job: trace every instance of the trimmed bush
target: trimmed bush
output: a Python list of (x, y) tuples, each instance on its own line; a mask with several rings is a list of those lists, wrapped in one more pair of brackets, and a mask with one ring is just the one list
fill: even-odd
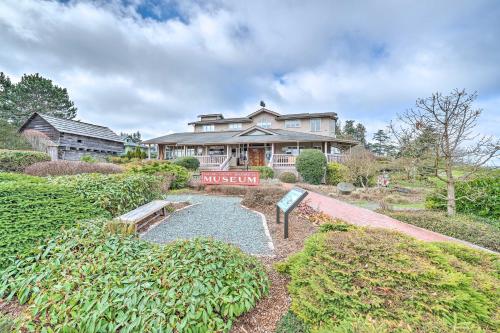
[(5, 267), (13, 262), (14, 258), (19, 255), (30, 251), (34, 246), (48, 237), (57, 234), (61, 228), (75, 225), (75, 221), (109, 215), (104, 209), (97, 207), (91, 202), (75, 194), (74, 189), (50, 184), (44, 179), (29, 176), (0, 173), (0, 268)]
[(301, 151), (299, 155), (296, 159), (296, 168), (299, 173), (305, 182), (312, 184), (320, 184), (323, 179), (327, 165), (326, 157), (320, 150), (312, 149), (306, 149)]
[(174, 161), (174, 164), (181, 166), (189, 170), (195, 171), (196, 170), (199, 168), (200, 163), (198, 159), (194, 157), (188, 156), (187, 157), (183, 157), (179, 158)]
[(157, 175), (159, 174), (172, 176), (171, 185), (172, 189), (178, 189), (186, 187), (190, 177), (190, 175), (187, 169), (181, 166), (177, 165), (164, 161), (165, 162), (155, 161), (146, 161), (144, 162), (131, 164), (130, 171), (133, 173), (139, 173), (151, 175)]
[(34, 255), (27, 256), (15, 266), (11, 266), (0, 274), (0, 298), (17, 301), (27, 306), (15, 324), (17, 330), (85, 332), (229, 332), (234, 319), (253, 308), (259, 299), (268, 293), (269, 282), (262, 264), (255, 258), (230, 245), (217, 241), (205, 239), (183, 240), (160, 246), (128, 236), (129, 237), (104, 233), (102, 223), (80, 223), (77, 228), (62, 231), (61, 235), (39, 247)]
[(50, 157), (46, 153), (34, 151), (10, 150), (0, 150), (0, 171), (6, 171), (21, 172), (27, 167), (35, 163), (39, 162), (50, 161)]
[(274, 177), (274, 171), (271, 167), (265, 166), (254, 166), (250, 168), (252, 169), (251, 170), (259, 171), (260, 178), (263, 179), (270, 179)]
[(343, 182), (347, 180), (347, 170), (346, 166), (340, 163), (339, 163), (334, 162), (327, 165), (326, 182), (329, 185), (336, 185), (341, 182)]
[(161, 198), (162, 190), (162, 186), (161, 177), (152, 175), (142, 174), (125, 174), (104, 175), (102, 174), (85, 174), (69, 176), (62, 176), (49, 179), (50, 183), (69, 188), (74, 194), (82, 196), (86, 201), (92, 203), (98, 207), (107, 211), (114, 217), (134, 209), (155, 199)]
[(291, 280), (288, 288), (292, 299), (291, 311), (315, 332), (448, 332), (452, 331), (467, 332), (497, 332), (499, 325), (498, 310), (500, 306), (498, 268), (498, 256), (451, 243), (425, 243), (395, 232), (371, 228), (353, 228), (348, 231), (336, 231), (315, 234), (307, 240), (303, 251), (291, 256), (276, 267), (281, 271), (290, 274)]
[(24, 171), (27, 174), (35, 176), (52, 176), (73, 175), (87, 173), (96, 173), (109, 174), (120, 173), (124, 171), (123, 167), (110, 163), (90, 163), (77, 161), (73, 161), (57, 160), (59, 161), (39, 162), (27, 167)]
[(451, 217), (447, 216), (445, 212), (431, 211), (384, 211), (383, 213), (401, 221), (423, 228), (447, 235), (448, 236), (467, 241), (495, 251), (500, 252), (500, 224), (497, 220), (496, 226), (475, 219), (471, 216), (461, 214), (457, 214)]
[[(500, 171), (495, 171), (478, 177), (469, 181), (460, 181), (455, 184), (456, 206), (457, 212), (472, 214), (498, 221), (500, 218)], [(440, 188), (426, 198), (426, 208), (433, 209), (438, 209), (445, 210), (447, 205), (445, 188)]]
[(297, 178), (295, 174), (291, 172), (283, 172), (279, 177), (282, 182), (287, 183), (295, 183), (297, 182)]

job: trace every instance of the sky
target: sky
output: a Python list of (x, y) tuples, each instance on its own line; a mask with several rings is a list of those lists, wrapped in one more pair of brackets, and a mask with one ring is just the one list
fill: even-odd
[(456, 88), (478, 93), (476, 107), (484, 109), (478, 127), (478, 133), (500, 137), (500, 0), (417, 0), (355, 1), (251, 0), (177, 1), (171, 0), (49, 1), (0, 0), (0, 69), (16, 81), (25, 73), (38, 73), (66, 89), (78, 108), (78, 119), (110, 127), (116, 132), (140, 131), (145, 139), (173, 132), (192, 130), (187, 124), (202, 113), (222, 113), (226, 116), (244, 116), (258, 109), (262, 99), (267, 107), (279, 113), (336, 112), (341, 121), (352, 119), (364, 124), (368, 130), (368, 140), (377, 129), (384, 129), (390, 120), (414, 105), (417, 98), (426, 97), (438, 91), (446, 94)]

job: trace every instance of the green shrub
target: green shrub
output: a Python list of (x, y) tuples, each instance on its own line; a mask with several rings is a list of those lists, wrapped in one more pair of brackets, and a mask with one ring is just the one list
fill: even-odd
[(31, 149), (31, 146), (24, 136), (18, 133), (18, 128), (4, 120), (0, 120), (0, 149), (9, 149), (18, 150)]
[(276, 328), (275, 333), (309, 333), (309, 327), (291, 311), (288, 311), (279, 321)]
[(370, 228), (354, 228), (347, 232), (331, 232), (315, 234), (306, 241), (304, 250), (277, 265), (277, 269), (290, 275), (289, 291), (292, 298), (291, 309), (297, 317), (311, 327), (311, 332), (448, 332), (452, 331), (471, 332), (483, 331), (494, 332), (499, 328), (498, 310), (500, 306), (498, 268), (498, 256), (451, 243), (425, 243), (395, 232)]
[(174, 161), (174, 164), (181, 166), (189, 170), (195, 171), (196, 170), (199, 168), (200, 163), (198, 159), (194, 157), (188, 156), (187, 157), (183, 157), (179, 158)]
[(98, 207), (106, 210), (114, 216), (119, 215), (134, 209), (155, 199), (159, 199), (162, 193), (161, 188), (161, 178), (157, 176), (142, 174), (126, 174), (119, 174), (108, 175), (100, 174), (84, 174), (69, 176), (63, 176), (51, 178), (50, 183), (67, 187), (73, 191), (76, 195), (81, 195), (86, 201), (94, 204)]
[(0, 150), (0, 171), (6, 171), (21, 172), (27, 167), (37, 162), (50, 161), (50, 157), (46, 153), (34, 151), (8, 150)]
[(85, 155), (80, 158), (80, 161), (90, 163), (96, 163), (97, 161), (98, 160), (94, 157), (90, 155)]
[(146, 158), (148, 154), (139, 147), (137, 147), (133, 150), (131, 150), (127, 151), (126, 156), (129, 160), (134, 159), (136, 159), (141, 160)]
[(341, 182), (343, 182), (347, 180), (347, 176), (346, 175), (347, 173), (346, 166), (340, 163), (332, 162), (334, 163), (328, 163), (327, 168), (326, 179), (326, 183), (330, 185), (336, 185)]
[(301, 176), (305, 182), (312, 184), (320, 184), (325, 174), (327, 163), (325, 155), (319, 150), (313, 149), (306, 149), (302, 150), (296, 160), (296, 168), (298, 172)]
[(297, 182), (297, 178), (295, 174), (291, 172), (283, 172), (279, 177), (282, 182), (287, 183), (295, 183)]
[(152, 160), (136, 164), (132, 164), (130, 171), (133, 173), (139, 173), (151, 175), (160, 174), (167, 174), (172, 176), (173, 178), (170, 186), (174, 189), (178, 189), (186, 187), (190, 177), (188, 170), (184, 167), (167, 162), (153, 161)]
[(81, 223), (77, 228), (64, 231), (56, 238), (39, 247), (34, 255), (26, 257), (15, 266), (11, 266), (0, 274), (0, 298), (17, 301), (27, 306), (19, 320), (15, 323), (19, 331), (51, 332), (55, 331), (74, 332), (229, 332), (234, 319), (253, 308), (259, 299), (268, 293), (269, 282), (262, 264), (255, 258), (228, 244), (208, 239), (198, 239), (187, 241), (178, 241), (161, 246), (131, 237), (109, 234), (103, 231), (102, 223)]
[(75, 194), (71, 188), (63, 187), (47, 183), (45, 179), (37, 180), (37, 177), (7, 174), (0, 173), (0, 268), (4, 267), (11, 263), (15, 256), (28, 252), (38, 243), (50, 236), (57, 234), (62, 227), (72, 226), (79, 220), (93, 218), (100, 216), (110, 216), (106, 211), (97, 207), (92, 203)]
[(271, 167), (265, 166), (254, 166), (250, 168), (253, 170), (258, 171), (259, 171), (260, 178), (263, 179), (272, 179), (274, 176), (274, 171)]
[[(459, 212), (471, 214), (495, 220), (500, 220), (500, 171), (481, 175), (469, 181), (459, 181), (455, 183), (456, 209)], [(446, 188), (440, 188), (426, 198), (426, 207), (430, 209), (446, 209), (447, 202), (446, 199)]]
[(451, 217), (447, 216), (445, 212), (431, 211), (384, 211), (385, 214), (399, 220), (413, 225), (440, 233), (459, 239), (473, 243), (495, 251), (500, 252), (500, 222), (497, 221), (496, 225), (491, 225), (469, 216), (461, 214), (457, 214)]

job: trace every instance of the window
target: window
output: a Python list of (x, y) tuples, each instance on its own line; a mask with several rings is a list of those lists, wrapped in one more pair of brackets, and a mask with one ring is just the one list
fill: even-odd
[(300, 120), (296, 119), (297, 120), (285, 120), (285, 128), (297, 128), (301, 127), (301, 123)]
[(242, 128), (242, 123), (230, 123), (228, 127), (229, 127), (230, 130), (238, 130)]
[(80, 139), (77, 140), (78, 143), (82, 143), (82, 140)]
[(300, 151), (304, 149), (304, 147), (302, 146), (296, 147), (298, 146), (289, 146), (287, 147), (282, 147), (282, 153), (289, 155), (293, 155), (295, 156), (299, 155)]
[(321, 128), (321, 120), (320, 118), (310, 119), (310, 124), (311, 132), (319, 132)]
[(263, 117), (265, 118), (261, 118), (257, 124), (259, 127), (264, 128), (271, 128), (271, 119), (267, 117)]
[(215, 128), (214, 124), (210, 124), (208, 125), (203, 125), (203, 132), (212, 132), (216, 129)]

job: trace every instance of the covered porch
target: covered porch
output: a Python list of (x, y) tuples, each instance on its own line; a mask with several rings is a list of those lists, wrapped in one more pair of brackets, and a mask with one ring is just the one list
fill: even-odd
[(158, 159), (165, 160), (173, 160), (180, 157), (191, 156), (197, 158), (200, 163), (200, 169), (209, 170), (217, 170), (246, 169), (253, 166), (268, 166), (274, 169), (289, 169), (294, 170), (296, 158), (303, 149), (317, 149), (324, 153), (328, 162), (342, 162), (349, 153), (351, 145), (344, 144), (333, 142), (299, 142), (246, 143), (219, 145), (215, 144), (197, 145), (163, 144), (158, 144)]

